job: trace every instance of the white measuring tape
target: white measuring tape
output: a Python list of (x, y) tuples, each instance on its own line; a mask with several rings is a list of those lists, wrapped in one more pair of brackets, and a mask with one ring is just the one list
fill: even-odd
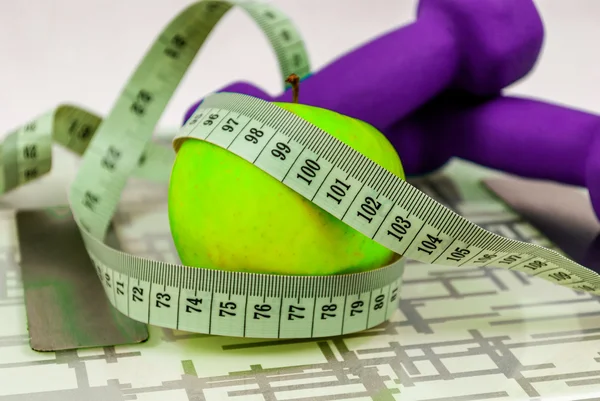
[[(104, 120), (76, 107), (61, 106), (10, 134), (2, 144), (2, 190), (7, 192), (49, 172), (51, 167), (51, 145), (54, 140), (84, 157), (69, 195), (70, 206), (109, 300), (119, 311), (136, 320), (154, 325), (188, 331), (223, 335), (270, 338), (320, 337), (354, 332), (370, 328), (387, 320), (396, 308), (405, 258), (448, 266), (491, 266), (520, 271), (574, 289), (600, 295), (600, 275), (553, 251), (537, 245), (508, 239), (487, 231), (468, 221), (307, 121), (271, 103), (241, 94), (221, 93), (208, 96), (174, 139), (175, 150), (185, 139), (205, 140), (235, 153), (355, 229), (403, 257), (393, 264), (372, 271), (346, 275), (318, 276), (267, 275), (213, 270), (160, 262), (121, 252), (106, 245), (103, 240), (127, 180), (131, 175), (167, 183), (176, 152), (151, 142), (153, 130), (166, 105), (208, 34), (224, 14), (235, 4), (245, 10), (265, 32), (276, 53), (284, 78), (293, 73), (302, 77), (309, 73), (308, 59), (302, 40), (288, 18), (271, 6), (261, 3), (205, 0), (191, 5), (168, 25), (147, 53), (109, 114)], [(317, 160), (320, 167), (310, 185), (295, 174), (308, 159)], [(379, 206), (369, 220), (361, 217), (359, 211), (368, 197), (376, 199)], [(325, 195), (337, 179), (345, 182), (347, 190), (337, 200)], [(266, 134), (254, 141), (246, 141), (248, 131), (261, 127)], [(286, 157), (272, 150), (285, 143)], [(222, 128), (232, 118), (239, 123), (232, 128)], [(213, 119), (213, 125), (201, 124), (207, 118)]]

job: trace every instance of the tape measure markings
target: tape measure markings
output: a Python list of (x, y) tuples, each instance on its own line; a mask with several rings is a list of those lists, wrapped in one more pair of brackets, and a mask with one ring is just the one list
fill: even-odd
[[(153, 261), (120, 252), (109, 248), (87, 233), (83, 232), (85, 240), (92, 239), (91, 243), (106, 248), (109, 252), (97, 252), (90, 247), (90, 254), (110, 300), (119, 310), (135, 319), (166, 327), (178, 329), (194, 327), (196, 331), (206, 332), (208, 319), (208, 334), (241, 335), (234, 322), (230, 322), (223, 327), (223, 322), (220, 318), (230, 317), (231, 310), (222, 310), (233, 307), (238, 309), (241, 301), (256, 294), (281, 297), (279, 302), (292, 308), (291, 300), (298, 298), (301, 302), (293, 307), (315, 312), (317, 331), (313, 336), (323, 336), (341, 334), (371, 327), (389, 318), (396, 308), (388, 308), (383, 320), (370, 318), (366, 327), (357, 312), (359, 305), (349, 310), (344, 303), (344, 310), (348, 309), (350, 316), (342, 318), (338, 315), (325, 326), (318, 322), (328, 318), (325, 311), (317, 312), (318, 307), (325, 308), (325, 300), (343, 296), (352, 307), (347, 294), (360, 294), (368, 298), (385, 288), (389, 288), (390, 302), (396, 302), (404, 266), (403, 260), (395, 264), (374, 272), (342, 276), (265, 276), (253, 274), (191, 268), (160, 262)], [(189, 315), (182, 311), (174, 315), (165, 311), (160, 302), (167, 300), (179, 304), (183, 302), (179, 290), (200, 292), (210, 288), (212, 306), (203, 321), (195, 320), (189, 321)], [(297, 329), (305, 327), (306, 323), (298, 324), (290, 328), (290, 316), (288, 312), (288, 321), (281, 316), (278, 320), (285, 323), (264, 337), (273, 337), (278, 333), (282, 338), (286, 334), (294, 338), (301, 333)], [(106, 259), (110, 255), (134, 260), (128, 261), (102, 263), (95, 255), (101, 255)], [(136, 266), (125, 274), (108, 265), (121, 267)], [(113, 277), (125, 277), (127, 282), (118, 283)], [(116, 287), (129, 288), (129, 291), (114, 292)], [(132, 280), (137, 281), (138, 285), (131, 285)], [(162, 291), (156, 291), (157, 287), (163, 287)], [(152, 297), (152, 305), (146, 293)], [(286, 287), (289, 292), (280, 291)], [(237, 331), (231, 328), (233, 323)], [(231, 302), (232, 297), (238, 302)]]
[[(148, 126), (154, 127), (177, 84), (169, 85), (162, 91), (152, 88), (153, 84), (162, 81), (152, 74), (158, 66), (166, 65), (170, 66), (162, 55), (163, 49), (157, 42), (149, 51), (123, 93), (142, 93), (151, 94), (151, 100), (140, 106), (156, 112), (145, 114), (139, 118), (146, 119), (146, 115), (153, 118), (140, 123), (131, 115), (124, 115), (117, 119), (118, 112), (125, 113), (128, 105), (127, 96), (121, 96), (109, 117), (103, 123), (100, 130), (104, 129), (105, 134), (93, 138), (103, 138), (106, 143), (98, 143), (93, 139), (89, 145), (103, 155), (110, 146), (133, 155), (140, 151), (139, 146), (119, 146), (118, 128), (110, 130), (111, 122), (120, 125), (131, 125), (135, 128), (129, 137), (148, 142), (151, 131)], [(114, 194), (113, 199), (119, 197), (125, 183), (125, 179), (132, 168), (133, 157), (127, 157), (120, 161), (121, 171), (117, 175), (106, 172), (110, 187), (103, 184), (99, 171), (91, 176), (96, 180), (77, 180), (72, 190), (73, 203), (79, 208), (78, 212), (82, 224), (89, 226), (94, 234), (103, 236), (116, 207), (114, 200), (109, 202), (107, 196)], [(207, 31), (211, 30), (234, 2), (200, 2), (191, 6), (186, 10), (203, 11), (199, 14), (207, 26)], [(188, 57), (176, 60), (182, 71), (170, 71), (161, 75), (168, 76), (171, 82), (179, 82), (207, 35), (200, 35), (200, 37), (191, 36), (176, 43), (186, 42), (190, 50)], [(285, 45), (278, 41), (268, 23), (257, 15), (250, 3), (239, 3), (251, 16), (255, 17), (271, 41), (277, 43), (275, 47), (281, 50), (286, 49)], [(180, 21), (186, 26), (195, 24), (193, 12), (188, 14), (184, 11), (166, 28), (162, 37), (172, 32), (178, 32), (177, 26)], [(83, 163), (95, 168), (101, 163), (97, 158), (85, 157)], [(279, 60), (286, 60), (286, 54), (280, 51), (277, 55)], [(83, 165), (79, 177), (84, 176), (85, 170)], [(86, 207), (81, 207), (82, 202)]]
[[(279, 158), (271, 157), (260, 165), (246, 153), (227, 147), (231, 151), (244, 158), (322, 208), (359, 231), (399, 254), (425, 262), (431, 262), (435, 259), (441, 265), (456, 265), (445, 260), (455, 261), (459, 265), (485, 265), (521, 271), (559, 284), (581, 289), (584, 284), (595, 288), (599, 282), (597, 274), (557, 253), (534, 244), (525, 244), (491, 233), (461, 217), (391, 173), (386, 171), (342, 142), (292, 113), (266, 101), (240, 94), (220, 93), (209, 96), (198, 109), (208, 109), (212, 115), (235, 113), (245, 115), (256, 121), (253, 125), (267, 127), (273, 132), (288, 138), (288, 143), (300, 147), (300, 156), (307, 149), (319, 155), (324, 154), (322, 147), (327, 147), (333, 156), (328, 160), (331, 165), (328, 171), (317, 169), (314, 174), (328, 174), (323, 184), (314, 192), (307, 188), (311, 183), (288, 174), (295, 166), (306, 163), (307, 158), (298, 158), (285, 172), (284, 177), (295, 180), (295, 185), (280, 179), (281, 171), (277, 166)], [(372, 235), (364, 227), (367, 223), (358, 219), (360, 212), (348, 214), (350, 210), (356, 211), (360, 204), (370, 206), (367, 197), (355, 197), (362, 190), (378, 192), (373, 188), (381, 188), (387, 174), (387, 180), (394, 179), (394, 185), (389, 185), (377, 194), (386, 201), (395, 204), (382, 216), (383, 222)], [(213, 143), (207, 131), (196, 122), (175, 138), (174, 145), (177, 150), (180, 140), (191, 137)], [(398, 217), (408, 228), (413, 227), (413, 232), (407, 231), (399, 242), (405, 239), (404, 244), (399, 245), (390, 239), (389, 234), (398, 239), (390, 229)], [(246, 140), (245, 146), (260, 154), (270, 145), (270, 139), (262, 142)], [(453, 257), (448, 256), (441, 262), (439, 257), (455, 243), (460, 243), (463, 247), (455, 248)], [(345, 195), (354, 185), (355, 201)], [(450, 241), (450, 246), (443, 248), (436, 245)], [(299, 185), (304, 185), (305, 191), (298, 190)], [(336, 196), (328, 190), (337, 189)], [(357, 167), (350, 172), (348, 165)], [(350, 183), (350, 178), (354, 178), (356, 185)], [(599, 289), (593, 289), (594, 293), (600, 294)], [(239, 135), (232, 144), (241, 139)], [(270, 151), (278, 150), (271, 146)], [(393, 193), (391, 188), (397, 188)]]
[[(329, 282), (320, 281), (314, 285), (314, 277), (294, 277), (308, 282), (302, 284), (285, 282), (291, 277), (285, 276), (277, 277), (269, 276), (265, 279), (257, 275), (245, 274), (240, 281), (239, 273), (211, 271), (218, 278), (204, 281), (216, 283), (210, 291), (201, 290), (201, 285), (190, 285), (189, 280), (171, 278), (177, 285), (169, 285), (169, 279), (155, 274), (156, 270), (146, 272), (148, 280), (118, 272), (98, 262), (94, 261), (108, 298), (117, 309), (135, 319), (174, 329), (206, 332), (214, 334), (272, 338), (296, 337), (304, 330), (303, 336), (328, 336), (364, 330), (386, 321), (395, 310), (401, 279), (402, 263), (394, 264), (395, 269), (379, 280), (383, 285), (372, 282), (376, 277), (371, 274), (362, 274), (371, 282), (361, 283), (361, 275), (339, 276)], [(305, 293), (287, 294), (277, 291), (287, 284), (288, 288), (297, 289), (302, 288)], [(271, 292), (258, 290), (256, 284), (269, 285)], [(351, 285), (336, 285), (335, 281), (345, 280), (352, 281)], [(207, 313), (202, 313), (207, 300), (212, 300)], [(311, 326), (307, 325), (306, 318), (312, 316)], [(285, 305), (286, 309), (277, 309), (276, 305)], [(233, 281), (237, 284), (235, 289), (230, 288)], [(284, 283), (273, 283), (278, 278)], [(249, 330), (248, 319), (253, 322)], [(176, 313), (170, 312), (175, 305)], [(200, 272), (198, 268), (189, 273)]]

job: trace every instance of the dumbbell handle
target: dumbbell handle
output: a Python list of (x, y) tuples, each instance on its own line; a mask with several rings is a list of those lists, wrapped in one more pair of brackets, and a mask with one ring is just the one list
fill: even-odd
[[(330, 109), (367, 122), (381, 130), (412, 112), (438, 93), (452, 81), (457, 72), (460, 54), (457, 43), (447, 29), (447, 24), (443, 21), (437, 22), (434, 17), (422, 19), (383, 35), (340, 57), (301, 82), (299, 103)], [(271, 101), (292, 102), (292, 93), (290, 89), (273, 98), (251, 85), (239, 82), (230, 85), (220, 90), (247, 94)], [(199, 101), (185, 114), (186, 121), (200, 103)]]
[[(460, 51), (457, 47), (457, 43), (447, 29), (445, 22), (423, 17), (423, 19), (386, 34), (335, 60), (301, 83), (299, 102), (305, 104), (334, 110), (367, 122), (380, 129), (409, 114), (438, 93), (453, 80), (458, 68)], [(292, 94), (289, 90), (274, 98), (275, 101), (292, 102)], [(377, 93), (372, 89), (377, 87)]]
[(423, 173), (438, 167), (454, 155), (481, 165), (524, 177), (554, 181), (588, 188), (596, 215), (600, 217), (600, 116), (578, 110), (540, 101), (515, 97), (500, 97), (490, 100), (482, 100), (473, 105), (473, 99), (463, 98), (450, 94), (434, 101), (418, 112), (387, 130), (385, 134), (397, 149), (408, 174)]
[[(302, 82), (300, 92), (300, 103), (326, 108), (365, 121), (382, 130), (413, 112), (448, 87), (458, 88), (473, 94), (496, 94), (503, 88), (526, 75), (536, 62), (543, 40), (543, 25), (532, 0), (419, 0), (416, 21), (375, 38), (338, 58)], [(271, 100), (292, 102), (292, 94), (290, 89)], [(258, 97), (269, 98), (266, 94), (260, 92)], [(223, 90), (234, 90), (230, 87)]]
[[(303, 82), (300, 94), (302, 103), (330, 109), (365, 121), (382, 130), (411, 113), (448, 87), (458, 88), (470, 93), (481, 95), (495, 94), (528, 73), (536, 62), (543, 40), (543, 25), (532, 0), (420, 0), (416, 21), (383, 35), (357, 48), (334, 61)], [(292, 100), (291, 89), (274, 99), (288, 102)]]

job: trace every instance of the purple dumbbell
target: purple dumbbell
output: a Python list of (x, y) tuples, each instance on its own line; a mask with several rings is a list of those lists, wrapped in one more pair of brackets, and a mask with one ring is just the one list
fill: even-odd
[[(300, 101), (305, 104), (331, 109), (368, 122), (382, 130), (414, 111), (449, 86), (477, 95), (495, 94), (528, 73), (536, 62), (543, 42), (543, 24), (532, 0), (420, 0), (416, 22), (399, 28), (372, 40), (329, 64), (302, 82)], [(250, 87), (244, 88), (237, 83), (221, 91), (243, 92), (251, 89), (261, 98), (271, 100), (268, 95)], [(281, 101), (292, 101), (292, 94), (290, 89), (272, 100)]]
[(465, 96), (461, 96), (448, 92), (432, 101), (412, 115), (390, 127), (386, 132), (387, 137), (398, 150), (407, 174), (428, 172), (441, 166), (451, 157), (459, 157), (492, 168), (523, 177), (553, 181), (588, 188), (590, 199), (596, 215), (600, 220), (600, 116), (595, 114), (547, 102), (525, 98), (501, 96), (486, 100)]

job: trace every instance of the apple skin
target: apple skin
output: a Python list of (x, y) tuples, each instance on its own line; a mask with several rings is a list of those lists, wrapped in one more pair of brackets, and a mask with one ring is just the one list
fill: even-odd
[[(173, 166), (169, 185), (168, 206), (169, 222), (174, 243), (182, 263), (189, 266), (232, 271), (274, 274), (303, 275), (327, 275), (359, 272), (378, 268), (398, 260), (400, 256), (362, 234), (304, 198), (274, 178), (237, 155), (205, 141), (188, 139), (180, 147)], [(295, 103), (273, 103), (314, 124), (401, 178), (405, 179), (403, 168), (397, 153), (385, 136), (369, 124), (326, 109)]]

